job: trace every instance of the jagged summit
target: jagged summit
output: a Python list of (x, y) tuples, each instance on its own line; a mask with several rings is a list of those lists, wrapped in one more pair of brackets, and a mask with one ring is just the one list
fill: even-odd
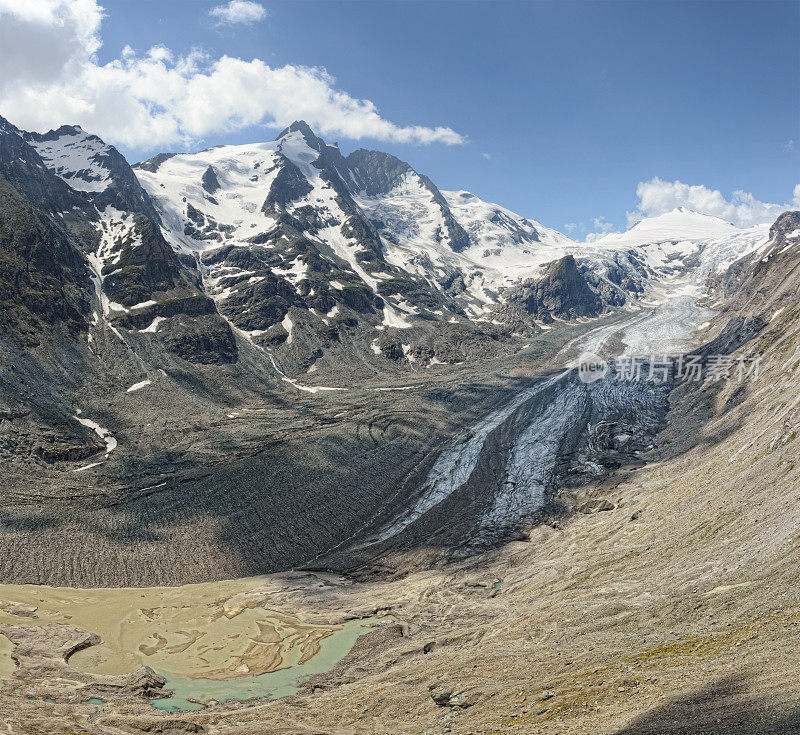
[(304, 120), (297, 120), (283, 130), (276, 136), (275, 141), (280, 141), (288, 136), (292, 133), (299, 133), (307, 144), (316, 150), (321, 150), (325, 143), (312, 129)]
[[(158, 226), (175, 253), (201, 263), (206, 287), (224, 309), (240, 300), (237, 311), (248, 312), (246, 332), (261, 333), (273, 328), (299, 300), (308, 305), (308, 297), (327, 312), (342, 301), (329, 284), (346, 282), (359, 292), (361, 314), (399, 312), (405, 321), (420, 317), (446, 319), (463, 314), (486, 319), (505, 302), (505, 290), (539, 276), (546, 265), (572, 254), (579, 268), (593, 272), (591, 283), (605, 283), (604, 307), (639, 294), (647, 271), (668, 272), (698, 252), (699, 244), (731, 237), (738, 231), (728, 222), (682, 208), (638, 222), (625, 233), (612, 233), (589, 245), (573, 242), (569, 237), (465, 191), (441, 192), (432, 180), (392, 154), (361, 148), (344, 157), (337, 147), (326, 144), (304, 120), (296, 120), (271, 141), (242, 145), (222, 145), (192, 154), (163, 153), (130, 168), (115, 148), (77, 126), (64, 126), (44, 134), (21, 134), (43, 163), (71, 188), (103, 212), (109, 205), (118, 210), (143, 213)], [(252, 279), (279, 282), (280, 303)], [(252, 257), (264, 247), (271, 250), (270, 258)], [(740, 252), (740, 243), (728, 248), (726, 259)], [(268, 310), (255, 306), (265, 298), (271, 302)]]
[(292, 123), (276, 136), (275, 140), (279, 140), (292, 132), (300, 132), (305, 138), (312, 139), (317, 139), (318, 136), (304, 120), (297, 120)]
[(49, 140), (57, 140), (69, 136), (80, 136), (94, 139), (102, 142), (100, 138), (93, 134), (86, 133), (80, 125), (63, 125), (56, 129), (52, 129), (44, 133), (31, 132), (26, 134), (30, 139), (44, 141)]
[(9, 131), (17, 131), (18, 129), (9, 121), (0, 114), (0, 131), (4, 132)]
[(21, 131), (7, 125), (0, 136), (0, 174), (12, 184), (39, 216), (48, 220), (56, 233), (43, 240), (43, 248), (51, 241), (61, 263), (80, 264), (77, 275), (91, 286), (95, 304), (92, 324), (73, 324), (75, 329), (108, 328), (118, 330), (123, 322), (131, 327), (147, 319), (152, 321), (163, 308), (176, 315), (187, 309), (213, 311), (213, 304), (200, 292), (196, 274), (185, 266), (164, 238), (158, 213), (124, 157), (112, 146), (77, 126), (65, 125), (43, 134)]
[[(681, 209), (637, 224), (626, 233), (609, 235), (592, 245), (578, 244), (563, 234), (465, 191), (441, 192), (431, 179), (391, 153), (360, 148), (343, 158), (338, 148), (326, 144), (303, 120), (292, 122), (273, 142), (217, 147), (194, 154), (164, 155), (136, 167), (140, 180), (156, 202), (174, 249), (196, 255), (209, 267), (205, 279), (225, 310), (240, 299), (248, 330), (260, 336), (288, 314), (296, 300), (287, 298), (264, 319), (251, 316), (258, 311), (252, 301), (263, 290), (247, 280), (263, 276), (251, 259), (255, 244), (280, 252), (282, 276), (296, 291), (306, 281), (314, 302), (330, 309), (341, 300), (325, 283), (342, 281), (318, 268), (344, 269), (353, 286), (363, 290), (368, 303), (377, 296), (384, 302), (385, 320), (392, 309), (410, 323), (418, 315), (447, 319), (462, 312), (476, 318), (490, 319), (491, 312), (504, 305), (508, 288), (546, 275), (542, 268), (570, 254), (600, 300), (586, 299), (596, 311), (624, 302), (642, 292), (650, 273), (671, 273), (696, 252), (700, 242), (727, 237), (736, 231), (730, 224)], [(283, 243), (308, 242), (321, 260), (311, 259)], [(417, 300), (426, 292), (424, 309), (408, 298), (410, 284)], [(652, 248), (643, 254), (627, 252), (639, 247)], [(558, 308), (559, 314), (571, 314), (569, 309)], [(537, 306), (536, 319), (544, 312)]]
[(800, 229), (800, 211), (793, 210), (782, 213), (776, 220), (770, 228), (770, 238), (776, 237), (779, 233), (785, 234), (790, 231), (795, 231)]

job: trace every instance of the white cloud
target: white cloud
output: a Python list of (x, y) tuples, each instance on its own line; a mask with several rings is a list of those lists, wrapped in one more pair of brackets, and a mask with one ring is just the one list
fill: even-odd
[(98, 33), (102, 17), (102, 10), (94, 0), (78, 0), (71, 2), (60, 0), (38, 0), (34, 2), (21, 2), (17, 0), (0, 0), (0, 93), (15, 85), (37, 85), (62, 82), (79, 73), (83, 65), (100, 47)]
[(740, 190), (734, 191), (729, 200), (718, 190), (714, 190), (702, 185), (688, 185), (676, 180), (671, 182), (655, 177), (649, 181), (639, 183), (636, 192), (639, 198), (639, 205), (635, 211), (627, 213), (629, 226), (645, 217), (655, 216), (670, 211), (676, 207), (683, 206), (701, 213), (720, 217), (740, 227), (749, 227), (753, 225), (773, 222), (782, 212), (792, 208), (800, 208), (800, 183), (794, 188), (793, 199), (790, 203), (782, 204), (763, 202), (755, 198), (753, 194)]
[(593, 227), (598, 231), (603, 233), (613, 231), (614, 225), (606, 220), (603, 216), (593, 218)]
[(209, 11), (209, 15), (215, 19), (218, 24), (226, 24), (230, 25), (239, 24), (250, 25), (262, 21), (267, 15), (266, 9), (259, 3), (248, 0), (231, 0), (227, 4), (216, 6)]
[(492, 159), (492, 155), (488, 153), (484, 152), (483, 154), (482, 152), (482, 157), (487, 160), (491, 160)]
[(592, 225), (595, 231), (587, 234), (586, 237), (586, 242), (593, 242), (608, 233), (614, 231), (615, 227), (613, 223), (609, 222), (602, 216), (598, 217), (594, 217), (593, 220)]
[(464, 138), (449, 127), (401, 126), (383, 118), (372, 101), (352, 97), (336, 87), (334, 78), (323, 68), (292, 65), (272, 67), (258, 58), (248, 61), (228, 56), (213, 59), (198, 51), (179, 55), (160, 45), (140, 54), (127, 45), (119, 58), (103, 65), (98, 63), (102, 10), (95, 0), (43, 0), (26, 4), (12, 0), (0, 0), (0, 113), (24, 129), (43, 130), (74, 122), (106, 139), (144, 152), (175, 144), (192, 145), (207, 136), (258, 125), (279, 128), (303, 118), (322, 135), (374, 139), (415, 144), (463, 144)]
[(577, 223), (571, 222), (564, 224), (564, 228), (567, 233), (572, 233), (576, 230), (578, 226)]
[(795, 143), (794, 139), (790, 139), (785, 143), (784, 147), (784, 151), (789, 152), (790, 152), (794, 151), (795, 147)]

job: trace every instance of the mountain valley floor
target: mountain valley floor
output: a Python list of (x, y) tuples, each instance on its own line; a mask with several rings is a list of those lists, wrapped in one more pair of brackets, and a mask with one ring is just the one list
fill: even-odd
[[(800, 601), (796, 585), (800, 539), (794, 386), (800, 350), (794, 314), (785, 313), (757, 341), (767, 360), (758, 381), (683, 383), (671, 391), (667, 423), (640, 461), (622, 466), (607, 477), (563, 490), (573, 512), (531, 525), (525, 537), (479, 555), (431, 567), (424, 546), (394, 549), (357, 580), (336, 574), (297, 571), (188, 588), (94, 591), (2, 586), (1, 633), (14, 641), (17, 672), (0, 689), (2, 716), (10, 733), (131, 733), (154, 732), (259, 733), (619, 733), (790, 733), (800, 731), (800, 686), (796, 675)], [(189, 608), (186, 621), (227, 617), (238, 627), (245, 610), (263, 615), (251, 648), (238, 662), (279, 660), (285, 635), (271, 638), (264, 621), (283, 618), (283, 632), (340, 625), (348, 619), (385, 619), (361, 637), (333, 669), (309, 679), (300, 692), (280, 699), (219, 703), (194, 712), (158, 713), (141, 694), (161, 695), (159, 674), (144, 668), (125, 676), (87, 674), (65, 663), (74, 651), (99, 642), (89, 624), (69, 610), (80, 605), (108, 605), (127, 594), (132, 613), (161, 619), (175, 606)], [(150, 645), (178, 655), (202, 636), (186, 622), (159, 643), (158, 636), (136, 649), (141, 660)], [(63, 600), (61, 626), (49, 624), (50, 597)], [(380, 568), (405, 570), (401, 575), (379, 575)], [(210, 613), (194, 614), (195, 606), (210, 606)], [(719, 333), (718, 325), (707, 328), (707, 337)]]

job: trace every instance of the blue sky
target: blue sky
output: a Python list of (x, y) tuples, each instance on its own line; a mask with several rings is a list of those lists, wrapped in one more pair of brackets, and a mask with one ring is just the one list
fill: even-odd
[[(401, 133), (353, 139), (341, 133), (324, 134), (348, 152), (358, 147), (378, 148), (398, 155), (445, 189), (465, 189), (572, 234), (627, 225), (626, 212), (637, 209), (637, 184), (656, 178), (719, 190), (727, 202), (735, 190), (750, 191), (758, 202), (789, 203), (800, 174), (800, 2), (442, 2), (261, 2), (266, 16), (259, 21), (221, 24), (208, 11), (222, 3), (199, 0), (105, 0), (97, 62), (100, 66), (134, 53), (140, 57), (157, 44), (182, 57), (199, 47), (211, 61), (225, 55), (247, 60), (260, 59), (274, 69), (290, 65), (324, 68), (334, 79), (330, 88), (375, 103), (381, 118), (397, 126), (447, 127), (465, 139), (460, 145), (403, 143)], [(248, 124), (238, 129), (210, 130), (186, 140), (160, 143), (156, 148), (170, 150), (275, 137), (275, 127)], [(131, 160), (153, 153), (136, 136), (116, 143)], [(0, 111), (13, 119), (14, 105), (0, 101)]]

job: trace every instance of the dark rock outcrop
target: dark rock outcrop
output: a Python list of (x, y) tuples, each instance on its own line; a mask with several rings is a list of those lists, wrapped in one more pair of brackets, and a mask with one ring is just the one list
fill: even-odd
[(63, 323), (74, 333), (83, 328), (89, 311), (88, 295), (91, 291), (89, 272), (80, 253), (71, 243), (65, 231), (28, 201), (0, 173), (0, 326), (9, 329), (14, 338), (23, 344), (29, 346), (38, 344), (41, 331), (56, 320)]
[(176, 155), (175, 153), (160, 153), (155, 156), (144, 161), (133, 164), (131, 168), (152, 172), (156, 172), (161, 164), (168, 160)]
[(207, 364), (221, 364), (235, 362), (238, 354), (236, 342), (229, 324), (215, 314), (190, 318), (178, 318), (169, 320), (162, 328), (159, 333), (167, 349), (190, 363)]
[(209, 166), (204, 173), (201, 180), (203, 187), (208, 194), (212, 195), (220, 189), (220, 184), (215, 171), (213, 167)]
[(603, 301), (599, 294), (591, 288), (585, 275), (579, 269), (573, 256), (568, 255), (545, 266), (538, 278), (526, 281), (509, 294), (508, 303), (521, 305), (526, 313), (537, 319), (547, 322), (554, 318), (567, 319), (596, 316), (602, 312), (604, 307)]

